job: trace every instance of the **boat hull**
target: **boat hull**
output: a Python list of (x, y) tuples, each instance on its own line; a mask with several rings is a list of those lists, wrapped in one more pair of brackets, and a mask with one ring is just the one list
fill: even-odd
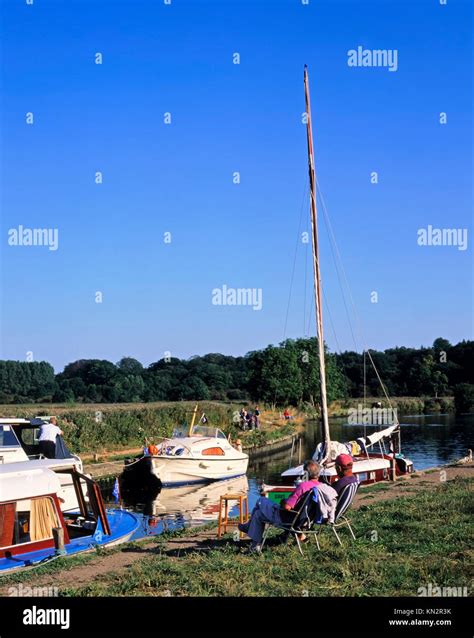
[[(391, 479), (393, 472), (393, 458), (387, 455), (374, 455), (368, 457), (354, 457), (353, 470), (353, 474), (357, 476), (361, 485), (367, 485), (382, 481)], [(413, 464), (409, 459), (401, 458), (395, 458), (395, 472), (396, 476), (402, 476), (413, 472)], [(303, 465), (301, 465), (290, 469), (282, 473), (282, 477), (286, 485), (292, 485), (296, 479), (300, 478), (303, 474)], [(331, 467), (323, 469), (320, 476), (330, 483), (335, 482), (338, 478), (334, 465)]]
[(150, 457), (151, 465), (150, 469), (152, 474), (160, 481), (163, 487), (196, 484), (229, 479), (238, 477), (246, 474), (248, 465), (248, 456), (239, 457), (234, 459), (230, 458), (225, 459), (219, 458), (197, 458), (156, 456), (158, 457)]
[(140, 526), (140, 521), (133, 513), (123, 510), (106, 510), (111, 532), (111, 535), (104, 535), (100, 522), (92, 535), (73, 539), (65, 547), (65, 554), (61, 555), (57, 554), (54, 547), (47, 547), (35, 551), (19, 554), (9, 558), (0, 558), (0, 575), (6, 574), (26, 568), (38, 567), (56, 558), (94, 551), (99, 547), (112, 547), (130, 541)]

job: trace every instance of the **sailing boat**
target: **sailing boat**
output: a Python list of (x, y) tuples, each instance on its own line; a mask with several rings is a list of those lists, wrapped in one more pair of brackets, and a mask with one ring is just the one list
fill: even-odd
[[(322, 467), (321, 478), (330, 483), (338, 479), (334, 462), (337, 455), (341, 453), (351, 454), (353, 458), (353, 471), (362, 485), (389, 479), (395, 479), (397, 475), (408, 473), (413, 470), (413, 463), (400, 454), (400, 429), (398, 421), (385, 429), (366, 437), (359, 438), (346, 444), (331, 440), (330, 434), (327, 403), (322, 301), (321, 275), (319, 253), (317, 204), (316, 195), (317, 188), (313, 142), (309, 82), (308, 69), (305, 65), (304, 76), (306, 111), (308, 163), (309, 174), (312, 250), (318, 359), (319, 363), (319, 378), (321, 425), (321, 442), (316, 449), (313, 457)], [(299, 465), (282, 473), (283, 478), (290, 483), (303, 477), (303, 466)], [(275, 495), (286, 488), (273, 488), (265, 487), (265, 493)], [(378, 442), (381, 450), (376, 453), (370, 449)], [(390, 449), (386, 450), (384, 444), (385, 439), (391, 441)]]

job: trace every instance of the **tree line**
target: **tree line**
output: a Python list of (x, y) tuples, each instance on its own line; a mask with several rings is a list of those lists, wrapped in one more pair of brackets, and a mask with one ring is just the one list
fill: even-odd
[[(278, 405), (317, 404), (319, 369), (316, 338), (292, 339), (237, 357), (213, 353), (184, 360), (172, 357), (159, 360), (146, 367), (133, 357), (123, 357), (118, 363), (97, 359), (83, 359), (70, 363), (58, 375), (48, 362), (0, 361), (0, 403), (59, 402), (110, 403), (194, 400), (254, 401)], [(369, 352), (390, 396), (424, 396), (435, 397), (450, 396), (461, 387), (474, 385), (474, 341), (463, 341), (455, 345), (439, 337), (431, 347), (411, 348), (399, 347)], [(362, 353), (347, 351), (339, 354), (326, 352), (326, 373), (329, 401), (364, 395), (364, 358)], [(375, 372), (366, 356), (366, 392), (368, 396), (382, 396), (382, 391)], [(464, 388), (468, 395), (473, 388)]]

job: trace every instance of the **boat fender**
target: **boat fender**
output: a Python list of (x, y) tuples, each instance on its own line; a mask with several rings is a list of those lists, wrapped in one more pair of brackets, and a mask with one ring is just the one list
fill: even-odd
[(183, 454), (184, 450), (184, 448), (182, 447), (175, 449), (174, 455), (179, 456)]
[(150, 445), (148, 448), (148, 454), (152, 456), (157, 456), (158, 454), (158, 450), (157, 446), (153, 445)]

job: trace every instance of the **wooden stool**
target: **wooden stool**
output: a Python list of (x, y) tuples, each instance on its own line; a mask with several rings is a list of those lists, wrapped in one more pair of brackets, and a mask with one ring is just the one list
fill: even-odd
[[(227, 526), (237, 526), (238, 523), (243, 523), (247, 522), (249, 518), (248, 505), (248, 498), (246, 494), (234, 493), (228, 493), (220, 496), (218, 527), (218, 538), (227, 532)], [(228, 517), (228, 502), (234, 500), (238, 502), (239, 510), (239, 519), (229, 520)], [(222, 515), (222, 507), (224, 504), (224, 518)], [(244, 534), (240, 532), (240, 538), (244, 538)]]

